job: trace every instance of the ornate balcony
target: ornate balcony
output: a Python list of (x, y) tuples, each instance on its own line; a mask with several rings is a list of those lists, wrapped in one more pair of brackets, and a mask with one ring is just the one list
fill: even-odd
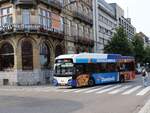
[(16, 0), (15, 4), (18, 5), (23, 5), (21, 6), (26, 5), (32, 6), (33, 4), (35, 7), (36, 3), (36, 0)]
[(58, 0), (49, 0), (49, 4), (50, 3), (52, 7), (57, 8), (59, 10), (61, 10), (63, 6), (63, 4)]
[(89, 17), (89, 16), (79, 12), (79, 11), (74, 10), (73, 13), (74, 18), (79, 19), (79, 20), (84, 22), (92, 26), (93, 25), (93, 21), (92, 17)]
[(63, 6), (62, 2), (59, 1), (61, 0), (39, 0), (42, 2), (46, 4), (46, 5), (50, 5), (52, 7), (60, 11), (61, 11)]
[(37, 24), (10, 24), (12, 25), (0, 26), (0, 36), (2, 36), (9, 35), (14, 33), (18, 34), (16, 33), (21, 34), (34, 34), (41, 35), (50, 36), (55, 38), (64, 39), (64, 32), (60, 30), (55, 30), (57, 29), (52, 28)]
[(75, 36), (74, 35), (75, 42), (81, 44), (88, 46), (89, 46), (93, 47), (94, 45), (94, 40), (91, 39), (87, 37)]

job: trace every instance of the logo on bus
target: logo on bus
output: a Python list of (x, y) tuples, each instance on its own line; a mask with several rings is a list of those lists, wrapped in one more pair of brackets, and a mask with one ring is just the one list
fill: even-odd
[(101, 78), (102, 83), (103, 82), (114, 81), (115, 81), (115, 77), (112, 77), (108, 78)]

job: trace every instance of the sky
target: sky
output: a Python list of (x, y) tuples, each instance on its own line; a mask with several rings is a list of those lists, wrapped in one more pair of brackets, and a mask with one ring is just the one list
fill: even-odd
[(127, 17), (131, 18), (132, 25), (135, 27), (137, 32), (141, 32), (140, 31), (142, 32), (149, 37), (150, 37), (150, 0), (105, 0), (106, 2), (111, 3), (117, 3), (123, 10), (124, 8), (125, 17)]

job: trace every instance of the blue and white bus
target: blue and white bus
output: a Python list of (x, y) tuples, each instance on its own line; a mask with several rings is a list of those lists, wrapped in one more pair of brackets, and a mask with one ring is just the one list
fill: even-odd
[(70, 85), (73, 87), (89, 86), (93, 86), (97, 84), (107, 83), (112, 82), (123, 82), (126, 80), (133, 80), (135, 77), (135, 72), (134, 57), (122, 56), (119, 54), (108, 54), (88, 53), (81, 53), (79, 54), (71, 54), (61, 55), (57, 57), (56, 57), (55, 61), (54, 70), (54, 76), (53, 83), (56, 85)]

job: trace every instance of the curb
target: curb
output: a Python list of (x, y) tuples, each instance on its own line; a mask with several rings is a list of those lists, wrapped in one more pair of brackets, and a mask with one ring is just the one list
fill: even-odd
[(150, 100), (148, 100), (148, 101), (144, 106), (139, 112), (140, 113), (150, 113)]

